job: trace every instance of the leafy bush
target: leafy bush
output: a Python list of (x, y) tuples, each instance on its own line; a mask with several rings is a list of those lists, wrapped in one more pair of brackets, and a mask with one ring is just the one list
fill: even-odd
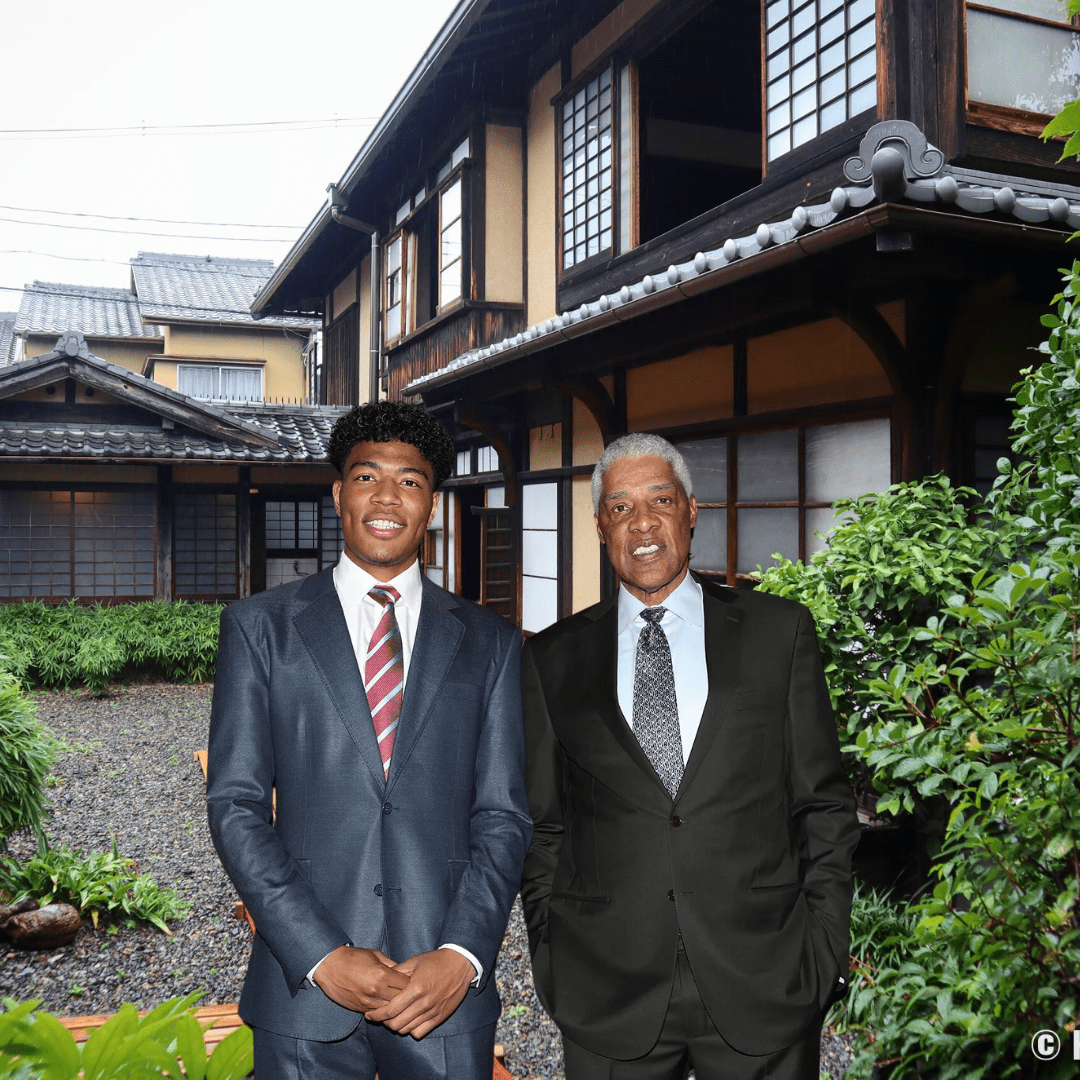
[(5, 847), (7, 838), (14, 832), (25, 829), (36, 833), (40, 843), (45, 802), (43, 783), (55, 755), (55, 742), (37, 718), (35, 704), (20, 692), (20, 688), (14, 677), (0, 671), (0, 851)]
[(250, 1074), (253, 1068), (252, 1033), (248, 1027), (239, 1028), (220, 1042), (209, 1057), (206, 1053), (203, 1029), (191, 1011), (198, 993), (184, 998), (170, 999), (140, 1019), (134, 1006), (126, 1003), (108, 1022), (91, 1032), (85, 1044), (78, 1046), (70, 1032), (50, 1013), (36, 1011), (37, 1000), (21, 1004), (3, 998), (4, 1012), (0, 1014), (0, 1080), (125, 1080), (165, 1075), (192, 1080), (237, 1080)]
[(866, 1077), (882, 1066), (891, 1078), (1065, 1077), (1075, 1075), (1071, 1054), (1044, 1064), (1030, 1052), (1030, 1036), (1041, 1027), (1068, 1033), (1080, 1024), (1080, 667), (1080, 312), (1080, 269), (1074, 264), (1048, 318), (1047, 362), (1025, 376), (1018, 388), (1011, 447), (1022, 464), (999, 461), (1000, 476), (986, 502), (950, 491), (940, 477), (846, 504), (854, 512), (807, 568), (788, 562), (765, 574), (762, 587), (804, 600), (814, 607), (852, 753), (877, 797), (878, 812), (895, 814), (940, 808), (940, 842), (925, 891), (894, 918), (879, 955), (856, 965), (858, 980), (839, 1017), (858, 1035), (858, 1054), (849, 1076)]
[(191, 907), (174, 889), (158, 886), (148, 874), (137, 875), (133, 858), (119, 856), (114, 836), (111, 852), (84, 856), (63, 845), (43, 848), (25, 863), (12, 859), (0, 860), (0, 888), (16, 901), (28, 897), (36, 899), (42, 905), (56, 901), (67, 901), (85, 915), (89, 914), (96, 928), (102, 912), (139, 918), (151, 923), (168, 934), (167, 920), (182, 918)]
[(201, 681), (212, 677), (216, 655), (221, 604), (155, 601), (110, 606), (69, 603), (49, 607), (39, 602), (0, 605), (0, 668), (36, 685), (47, 687), (68, 687), (80, 683), (99, 695), (125, 671), (159, 674), (172, 681)]

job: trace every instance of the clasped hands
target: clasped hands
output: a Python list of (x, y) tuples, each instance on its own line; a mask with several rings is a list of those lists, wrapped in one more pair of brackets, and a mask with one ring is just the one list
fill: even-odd
[(314, 973), (314, 980), (327, 996), (346, 1008), (363, 1013), (368, 1021), (382, 1023), (391, 1030), (420, 1039), (448, 1018), (462, 1001), (475, 975), (474, 968), (467, 958), (452, 949), (441, 949), (415, 955), (397, 964), (379, 950), (341, 946), (325, 958)]

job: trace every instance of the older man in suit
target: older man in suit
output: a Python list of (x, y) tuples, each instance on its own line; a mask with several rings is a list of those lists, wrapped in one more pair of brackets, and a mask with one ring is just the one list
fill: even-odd
[(629, 435), (608, 446), (593, 475), (597, 531), (622, 584), (616, 595), (549, 628), (525, 643), (523, 678), (530, 805), (535, 827), (522, 889), (538, 995), (563, 1032), (567, 1080), (679, 1080), (693, 1067), (698, 1080), (817, 1080), (821, 1017), (847, 972), (852, 853), (859, 833), (811, 617), (805, 608), (777, 597), (723, 587), (688, 572), (696, 509), (688, 468), (674, 447), (655, 435)]
[(492, 974), (531, 833), (525, 792), (518, 630), (494, 614), (444, 591), (421, 574), (416, 553), (438, 505), (438, 486), (451, 470), (454, 448), (444, 429), (419, 407), (382, 402), (359, 407), (336, 423), (329, 456), (342, 475), (333, 492), (344, 535), (344, 552), (336, 567), (232, 605), (223, 613), (209, 746), (208, 807), (211, 830), (220, 858), (258, 927), (239, 1011), (254, 1030), (257, 1080), (298, 1080), (302, 1077), (401, 1080), (489, 1080), (499, 1000)]

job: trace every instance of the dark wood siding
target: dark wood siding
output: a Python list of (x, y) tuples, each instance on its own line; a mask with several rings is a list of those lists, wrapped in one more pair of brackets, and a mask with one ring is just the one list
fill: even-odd
[(524, 306), (520, 304), (499, 304), (467, 301), (459, 308), (426, 324), (388, 352), (388, 396), (395, 400), (400, 399), (404, 387), (416, 378), (440, 369), (468, 350), (480, 348), (520, 332), (524, 327)]
[(358, 305), (353, 304), (327, 329), (326, 338), (324, 370), (326, 382), (326, 403), (340, 405), (359, 405)]

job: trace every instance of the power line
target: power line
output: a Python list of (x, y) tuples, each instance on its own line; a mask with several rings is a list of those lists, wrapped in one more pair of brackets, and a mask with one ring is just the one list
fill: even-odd
[(0, 254), (24, 254), (44, 258), (49, 258), (70, 261), (98, 262), (113, 265), (130, 266), (130, 261), (113, 260), (93, 257), (82, 257), (39, 252), (31, 249), (0, 249)]
[(198, 221), (186, 221), (171, 219), (145, 218), (94, 213), (38, 209), (0, 204), (0, 209), (18, 212), (74, 217), (81, 217), (133, 222), (142, 221), (156, 223), (234, 228), (300, 230), (303, 226), (293, 225), (253, 224)]
[(154, 125), (129, 125), (108, 127), (17, 129), (0, 129), (0, 141), (49, 141), (90, 138), (117, 138), (174, 135), (255, 134), (272, 131), (305, 131), (332, 130), (338, 127), (350, 128), (376, 122), (379, 117), (348, 117), (307, 120), (293, 120), (200, 124)]
[(99, 226), (79, 225), (57, 222), (37, 222), (14, 218), (0, 216), (0, 222), (5, 222), (34, 227), (44, 227), (74, 231), (91, 231), (132, 236), (151, 236), (182, 240), (210, 240), (234, 243), (238, 242), (259, 243), (288, 243), (288, 238), (230, 237), (196, 234), (184, 234), (156, 232), (141, 230), (129, 230), (115, 229)]

